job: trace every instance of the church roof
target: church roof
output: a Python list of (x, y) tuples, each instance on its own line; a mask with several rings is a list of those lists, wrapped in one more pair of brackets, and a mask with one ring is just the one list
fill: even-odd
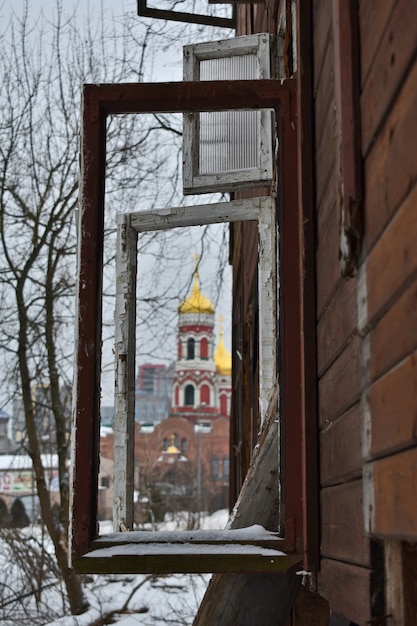
[(182, 301), (178, 308), (178, 312), (181, 314), (188, 313), (192, 313), (215, 314), (215, 306), (209, 299), (204, 296), (200, 290), (198, 273), (197, 270), (194, 274), (194, 282), (192, 292), (186, 299)]
[(232, 355), (227, 349), (224, 344), (223, 337), (223, 332), (221, 329), (220, 334), (220, 338), (215, 353), (214, 358), (217, 374), (225, 376), (230, 376), (232, 372)]

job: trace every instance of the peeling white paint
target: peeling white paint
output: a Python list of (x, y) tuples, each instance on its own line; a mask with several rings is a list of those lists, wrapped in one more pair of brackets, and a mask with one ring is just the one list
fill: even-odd
[(115, 409), (114, 432), (114, 487), (113, 518), (114, 530), (118, 531), (123, 527), (132, 528), (133, 524), (134, 412), (135, 359), (136, 343), (135, 331), (136, 325), (136, 279), (137, 257), (137, 233), (131, 226), (130, 215), (119, 215), (118, 221), (116, 260), (116, 297), (115, 320)]

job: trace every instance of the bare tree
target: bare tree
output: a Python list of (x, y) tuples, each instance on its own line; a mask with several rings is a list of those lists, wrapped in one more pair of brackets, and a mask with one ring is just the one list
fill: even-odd
[[(153, 65), (151, 39), (157, 45), (172, 45), (180, 36), (168, 25), (137, 24), (129, 17), (110, 22), (102, 16), (86, 17), (82, 25), (76, 13), (68, 15), (64, 12), (62, 0), (57, 0), (54, 17), (48, 20), (42, 14), (33, 20), (27, 2), (21, 16), (13, 14), (1, 33), (0, 62), (0, 311), (0, 348), (10, 389), (22, 399), (26, 435), (23, 443), (32, 460), (43, 520), (53, 543), (60, 574), (64, 580), (71, 613), (83, 612), (86, 603), (79, 577), (68, 567), (67, 549), (69, 486), (68, 478), (70, 389), (73, 343), (74, 284), (76, 257), (76, 222), (81, 89), (84, 82), (120, 82), (143, 79)], [(149, 209), (162, 197), (169, 203), (178, 192), (180, 125), (165, 116), (158, 116), (144, 122), (134, 116), (109, 119), (107, 166), (108, 194), (108, 213), (136, 208), (139, 196)], [(58, 517), (53, 513), (46, 470), (41, 459), (47, 442), (49, 451), (58, 452), (59, 463), (60, 507)], [(175, 155), (174, 165), (168, 181), (161, 176)], [(41, 403), (46, 405), (47, 424), (39, 418)], [(41, 399), (34, 391), (42, 387)], [(161, 140), (160, 131), (171, 139)]]
[[(127, 45), (128, 31), (123, 29), (106, 31), (103, 19), (96, 21), (95, 30), (89, 21), (84, 31), (80, 32), (75, 15), (66, 16), (59, 1), (55, 16), (51, 22), (40, 16), (35, 23), (31, 22), (27, 4), (23, 17), (13, 16), (2, 37), (0, 56), (1, 75), (0, 116), (0, 237), (2, 253), (1, 284), (2, 322), (1, 347), (8, 366), (9, 379), (21, 395), (26, 429), (26, 448), (32, 459), (43, 519), (53, 543), (58, 564), (65, 583), (71, 612), (81, 613), (86, 605), (79, 579), (67, 563), (68, 502), (69, 498), (68, 463), (68, 422), (69, 406), (66, 392), (71, 372), (69, 362), (73, 348), (73, 306), (76, 238), (74, 225), (78, 188), (78, 144), (81, 83), (91, 81), (121, 82), (141, 75), (138, 57), (143, 63), (149, 30), (144, 29), (141, 49)], [(141, 178), (153, 175), (160, 162), (155, 159), (146, 166), (149, 130), (141, 130), (137, 120), (125, 118), (118, 121), (114, 151), (109, 156), (109, 178), (129, 154), (132, 169), (141, 158)], [(45, 436), (49, 437), (59, 458), (60, 509), (59, 520), (54, 515), (41, 454)], [(38, 385), (47, 390), (50, 420), (47, 430), (37, 419), (38, 410), (34, 390)], [(136, 168), (135, 185), (140, 184)], [(125, 182), (126, 194), (131, 187)]]

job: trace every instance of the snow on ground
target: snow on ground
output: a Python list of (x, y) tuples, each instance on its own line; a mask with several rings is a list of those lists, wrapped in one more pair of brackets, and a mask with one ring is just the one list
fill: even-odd
[[(149, 575), (92, 575), (85, 586), (86, 594), (91, 606), (87, 612), (79, 616), (68, 616), (49, 622), (47, 626), (100, 626), (111, 623), (120, 626), (151, 626), (188, 625), (192, 623), (210, 578), (209, 575), (173, 575), (156, 577)], [(207, 530), (221, 529), (225, 527), (229, 513), (225, 510), (201, 518), (201, 527)], [(163, 526), (165, 530), (178, 530), (177, 522), (167, 521)], [(100, 621), (103, 616), (111, 612), (113, 621)], [(125, 613), (119, 611), (129, 599)], [(109, 532), (112, 528), (106, 528), (104, 532)]]

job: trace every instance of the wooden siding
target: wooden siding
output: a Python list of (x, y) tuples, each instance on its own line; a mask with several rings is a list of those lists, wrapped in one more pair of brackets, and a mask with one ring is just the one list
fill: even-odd
[(359, 270), (348, 283), (340, 279), (338, 256), (339, 232), (335, 159), (337, 123), (335, 89), (334, 39), (331, 0), (313, 0), (314, 87), (316, 192), (317, 356), (319, 403), (321, 505), (321, 568), (318, 579), (318, 589), (328, 600), (332, 611), (359, 624), (381, 617), (381, 609), (372, 604), (372, 595), (381, 590), (382, 562), (372, 560), (372, 537), (413, 541), (417, 539), (416, 476), (417, 459), (415, 413), (417, 390), (417, 155), (415, 135), (417, 124), (417, 30), (409, 26), (417, 22), (417, 4), (409, 0), (358, 0), (361, 81), (360, 88), (361, 147), (365, 197), (364, 208), (365, 228)]
[(335, 77), (338, 68), (335, 62), (333, 11), (333, 3), (329, 0), (322, 2), (313, 2), (315, 97), (314, 101), (316, 150), (315, 154), (317, 247), (316, 252), (317, 304), (317, 333), (318, 415), (320, 434), (320, 481), (321, 553), (322, 557), (318, 581), (318, 591), (328, 600), (331, 610), (357, 623), (362, 623), (371, 618), (371, 569), (370, 542), (364, 527), (362, 495), (362, 429), (361, 400), (363, 379), (362, 368), (362, 341), (357, 326), (357, 277), (347, 281), (340, 278), (339, 259), (340, 218), (338, 205), (337, 128)]

